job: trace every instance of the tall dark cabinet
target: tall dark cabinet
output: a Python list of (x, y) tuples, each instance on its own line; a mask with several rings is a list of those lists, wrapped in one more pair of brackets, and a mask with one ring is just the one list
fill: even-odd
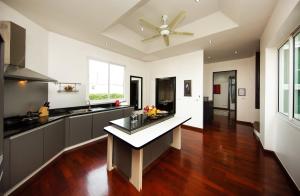
[(156, 81), (156, 107), (161, 110), (165, 110), (171, 113), (175, 114), (176, 112), (176, 77), (170, 77), (166, 78), (157, 78)]
[[(4, 95), (3, 97), (4, 89), (4, 80), (3, 76), (4, 68), (4, 46), (3, 48), (4, 43), (2, 38), (0, 34), (0, 187), (1, 187), (3, 187), (2, 185), (3, 167), (3, 142), (3, 123), (4, 105)], [(1, 196), (4, 190), (1, 190), (1, 188), (0, 189), (0, 194)]]

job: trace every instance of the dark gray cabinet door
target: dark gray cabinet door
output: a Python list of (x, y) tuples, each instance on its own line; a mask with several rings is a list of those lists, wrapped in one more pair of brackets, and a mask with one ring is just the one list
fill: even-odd
[(93, 117), (93, 129), (92, 134), (93, 138), (95, 138), (106, 134), (105, 130), (104, 132), (104, 127), (109, 125), (110, 116), (111, 112), (109, 111), (107, 112), (103, 112), (94, 114)]
[(109, 111), (110, 113), (109, 117), (109, 121), (118, 119), (123, 118), (123, 110), (122, 109), (119, 109), (115, 110)]
[(89, 115), (83, 115), (72, 117), (69, 118), (69, 139), (70, 145), (75, 145), (88, 140), (92, 138), (92, 114), (87, 114)]
[(131, 115), (134, 110), (134, 108), (132, 107), (127, 108), (123, 109), (123, 117), (127, 117), (131, 116)]
[(20, 135), (14, 136), (10, 138), (10, 171), (11, 177), (10, 175), (11, 186), (15, 185), (28, 175), (38, 168), (43, 164), (43, 134), (44, 128), (37, 128), (27, 133)]
[(46, 162), (62, 150), (64, 149), (65, 145), (65, 121), (63, 120), (59, 120), (59, 121), (52, 123), (45, 127), (44, 134), (44, 161)]
[(4, 151), (3, 156), (4, 154), (3, 165), (3, 172), (4, 170), (3, 176), (2, 183), (0, 187), (1, 191), (3, 192), (7, 191), (10, 187), (10, 158), (9, 145), (9, 140), (7, 137), (4, 141)]

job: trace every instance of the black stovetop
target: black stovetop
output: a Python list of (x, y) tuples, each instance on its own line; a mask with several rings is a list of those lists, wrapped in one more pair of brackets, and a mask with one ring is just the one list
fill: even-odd
[(174, 114), (171, 114), (159, 115), (153, 118), (146, 116), (148, 115), (142, 114), (137, 115), (137, 116), (136, 120), (134, 120), (130, 117), (123, 118), (116, 120), (111, 121), (109, 122), (113, 125), (115, 125), (122, 129), (119, 129), (129, 134), (132, 134), (139, 131), (143, 128), (146, 128), (147, 126), (162, 122), (163, 121), (168, 119), (174, 116)]

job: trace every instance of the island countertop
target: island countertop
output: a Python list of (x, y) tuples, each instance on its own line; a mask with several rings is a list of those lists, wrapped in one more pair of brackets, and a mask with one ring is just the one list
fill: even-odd
[(105, 127), (104, 130), (109, 133), (127, 143), (134, 148), (137, 149), (143, 148), (146, 145), (156, 139), (168, 132), (179, 126), (191, 119), (191, 117), (174, 116), (174, 117), (168, 119), (148, 127), (140, 131), (133, 134), (129, 134), (123, 131), (117, 126), (113, 125)]

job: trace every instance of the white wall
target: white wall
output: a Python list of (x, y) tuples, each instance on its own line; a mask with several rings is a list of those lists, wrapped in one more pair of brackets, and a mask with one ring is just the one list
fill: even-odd
[(47, 74), (48, 60), (48, 31), (33, 22), (15, 10), (11, 8), (5, 4), (0, 0), (0, 21), (12, 21), (26, 29), (26, 57), (25, 59), (26, 63), (26, 67), (38, 72), (42, 73)]
[(277, 50), (280, 46), (288, 37), (291, 32), (299, 25), (300, 11), (300, 4), (299, 0), (279, 0), (267, 25), (261, 38), (261, 44), (260, 48), (261, 54), (261, 83), (260, 90), (261, 99), (260, 101), (261, 105), (260, 116), (260, 139), (265, 149), (274, 150), (278, 157), (296, 184), (300, 189), (300, 160), (299, 156), (300, 142), (300, 127), (298, 123), (282, 115), (277, 112), (278, 94), (277, 59)]
[(57, 93), (58, 86), (49, 83), (49, 100), (53, 108), (68, 107), (82, 105), (86, 105), (88, 84), (88, 58), (98, 59), (102, 61), (112, 62), (118, 64), (125, 65), (125, 98), (129, 103), (129, 85), (130, 75), (140, 76), (143, 77), (143, 104), (148, 104), (148, 98), (147, 89), (148, 85), (148, 72), (145, 63), (125, 56), (102, 49), (89, 44), (72, 39), (55, 33), (49, 33), (49, 68), (48, 70), (49, 76), (54, 78), (61, 82), (77, 82), (81, 83), (78, 93)]
[(204, 95), (205, 96), (209, 97), (210, 101), (212, 98), (212, 84), (213, 72), (226, 71), (233, 70), (237, 70), (237, 88), (246, 88), (246, 96), (237, 96), (237, 120), (242, 121), (254, 123), (253, 122), (259, 119), (258, 111), (255, 108), (255, 57), (253, 57), (235, 60), (219, 62), (216, 63), (204, 64)]
[[(87, 72), (87, 60), (89, 56), (97, 59), (122, 64), (126, 66), (125, 97), (129, 101), (129, 76), (134, 75), (143, 77), (143, 105), (155, 103), (155, 95), (154, 78), (158, 77), (173, 76), (177, 76), (177, 114), (192, 114), (193, 120), (187, 124), (193, 126), (202, 128), (203, 87), (203, 51), (198, 51), (193, 53), (149, 63), (140, 61), (78, 41), (58, 34), (49, 32), (31, 21), (16, 11), (0, 1), (0, 20), (11, 20), (27, 29), (26, 45), (26, 66), (34, 70), (48, 75), (62, 82), (78, 82), (82, 83), (79, 93), (75, 93), (66, 94), (57, 92), (58, 87), (53, 84), (49, 84), (49, 99), (52, 108), (56, 108), (81, 105), (86, 104)], [(183, 97), (183, 79), (192, 80), (192, 97)], [(150, 80), (150, 71), (152, 75)]]
[[(185, 124), (196, 127), (201, 128), (203, 127), (203, 65), (203, 50), (179, 56), (169, 58), (153, 62), (147, 63), (147, 67), (148, 65), (151, 70), (150, 83), (150, 104), (155, 104), (155, 78), (167, 77), (171, 77), (176, 76), (176, 115), (188, 115), (192, 116), (192, 120)], [(192, 80), (192, 97), (184, 97), (184, 80)]]

